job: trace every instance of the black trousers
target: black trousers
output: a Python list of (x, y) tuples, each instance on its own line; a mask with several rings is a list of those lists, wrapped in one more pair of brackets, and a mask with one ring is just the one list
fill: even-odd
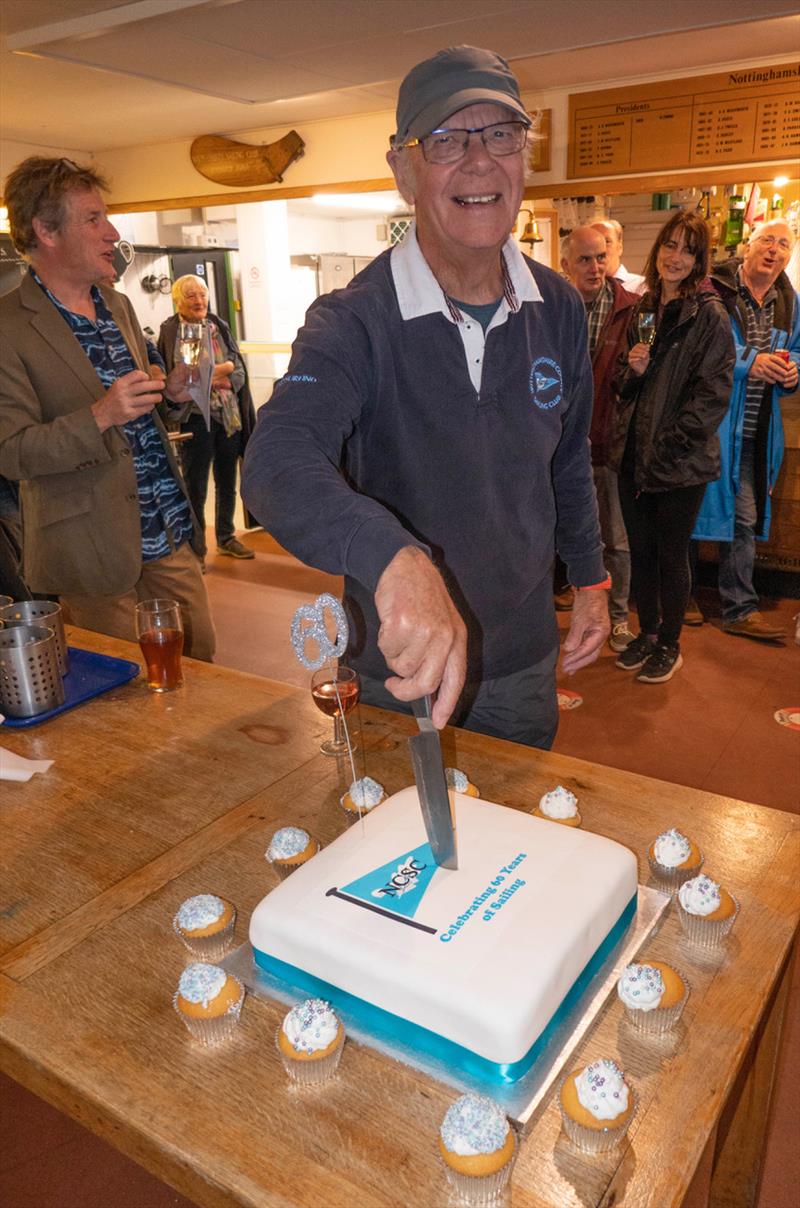
[(217, 543), (221, 546), (235, 535), (234, 516), (236, 498), (237, 466), (241, 451), (241, 431), (227, 437), (223, 424), (212, 418), (210, 431), (207, 430), (204, 418), (198, 414), (192, 414), (181, 426), (181, 430), (192, 432), (192, 439), (181, 444), (181, 463), (190, 501), (203, 530), (209, 475), (212, 464), (215, 484), (215, 527)]
[(631, 590), (636, 602), (641, 633), (657, 636), (659, 643), (677, 647), (691, 588), (691, 575), (689, 561), (689, 542), (705, 490), (705, 484), (660, 492), (638, 493), (632, 476), (620, 472), (619, 479), (620, 502), (630, 545), (631, 567)]

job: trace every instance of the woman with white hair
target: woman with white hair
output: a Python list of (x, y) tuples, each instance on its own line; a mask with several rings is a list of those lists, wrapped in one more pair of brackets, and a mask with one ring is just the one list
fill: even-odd
[(206, 284), (197, 276), (187, 274), (177, 279), (172, 286), (173, 301), (177, 312), (162, 324), (159, 337), (159, 349), (169, 372), (174, 365), (176, 340), (180, 321), (206, 322), (210, 332), (215, 361), (210, 400), (211, 425), (209, 430), (199, 408), (193, 405), (180, 430), (191, 434), (192, 439), (182, 443), (181, 458), (184, 476), (191, 503), (202, 525), (210, 470), (213, 465), (216, 501), (215, 524), (218, 554), (243, 559), (252, 559), (255, 553), (236, 537), (234, 523), (237, 469), (255, 422), (255, 414), (245, 366), (230, 328), (223, 320), (209, 311), (209, 294)]

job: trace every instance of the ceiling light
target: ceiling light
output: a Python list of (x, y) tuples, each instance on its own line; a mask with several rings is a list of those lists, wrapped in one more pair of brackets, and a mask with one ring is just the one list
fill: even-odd
[(789, 183), (789, 177), (784, 175), (775, 177), (773, 181), (773, 185), (778, 188), (782, 187)]
[(314, 194), (311, 199), (314, 203), (323, 207), (361, 211), (376, 212), (388, 214), (405, 207), (405, 203), (397, 193), (376, 192), (366, 193), (328, 194)]

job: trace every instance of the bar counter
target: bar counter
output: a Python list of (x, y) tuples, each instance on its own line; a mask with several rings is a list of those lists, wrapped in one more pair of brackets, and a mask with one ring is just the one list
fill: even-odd
[[(456, 1092), (368, 1048), (348, 1040), (336, 1080), (312, 1093), (289, 1084), (273, 1044), (284, 1006), (248, 997), (235, 1041), (212, 1051), (196, 1047), (173, 1012), (171, 999), (187, 954), (170, 929), (176, 907), (193, 893), (217, 892), (238, 906), (236, 943), (245, 942), (251, 909), (278, 881), (262, 856), (276, 827), (297, 822), (327, 844), (347, 826), (337, 800), (350, 778), (341, 762), (318, 753), (332, 726), (303, 690), (186, 659), (184, 688), (162, 696), (148, 692), (143, 677), (37, 727), (0, 730), (0, 745), (26, 756), (56, 760), (49, 772), (23, 784), (0, 782), (0, 1065), (9, 1075), (116, 1146), (203, 1207), (346, 1208), (413, 1204), (436, 1208), (453, 1203), (435, 1148), (438, 1126)], [(692, 990), (683, 1019), (668, 1041), (639, 1039), (612, 996), (570, 1066), (602, 1055), (616, 1059), (639, 1094), (639, 1110), (623, 1147), (598, 1159), (580, 1155), (561, 1132), (558, 1106), (551, 1094), (520, 1149), (507, 1202), (518, 1208), (606, 1205), (746, 1205), (754, 1202), (800, 905), (800, 817), (461, 731), (444, 732), (445, 763), (465, 770), (485, 799), (528, 810), (557, 782), (577, 793), (585, 829), (607, 835), (638, 853), (641, 883), (648, 883), (647, 846), (671, 825), (691, 834), (705, 854), (705, 869), (735, 894), (742, 909), (721, 956), (704, 962), (687, 947), (673, 908), (642, 954), (672, 963), (687, 974)], [(367, 772), (393, 793), (413, 781), (405, 739), (416, 730), (411, 718), (363, 707), (358, 710)], [(73, 629), (70, 644), (141, 662), (137, 646)]]

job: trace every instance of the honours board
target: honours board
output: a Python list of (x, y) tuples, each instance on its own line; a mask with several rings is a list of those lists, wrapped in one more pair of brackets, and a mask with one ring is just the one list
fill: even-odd
[(622, 174), (797, 158), (800, 153), (800, 66), (797, 62), (571, 95), (569, 99), (568, 176), (575, 179)]

